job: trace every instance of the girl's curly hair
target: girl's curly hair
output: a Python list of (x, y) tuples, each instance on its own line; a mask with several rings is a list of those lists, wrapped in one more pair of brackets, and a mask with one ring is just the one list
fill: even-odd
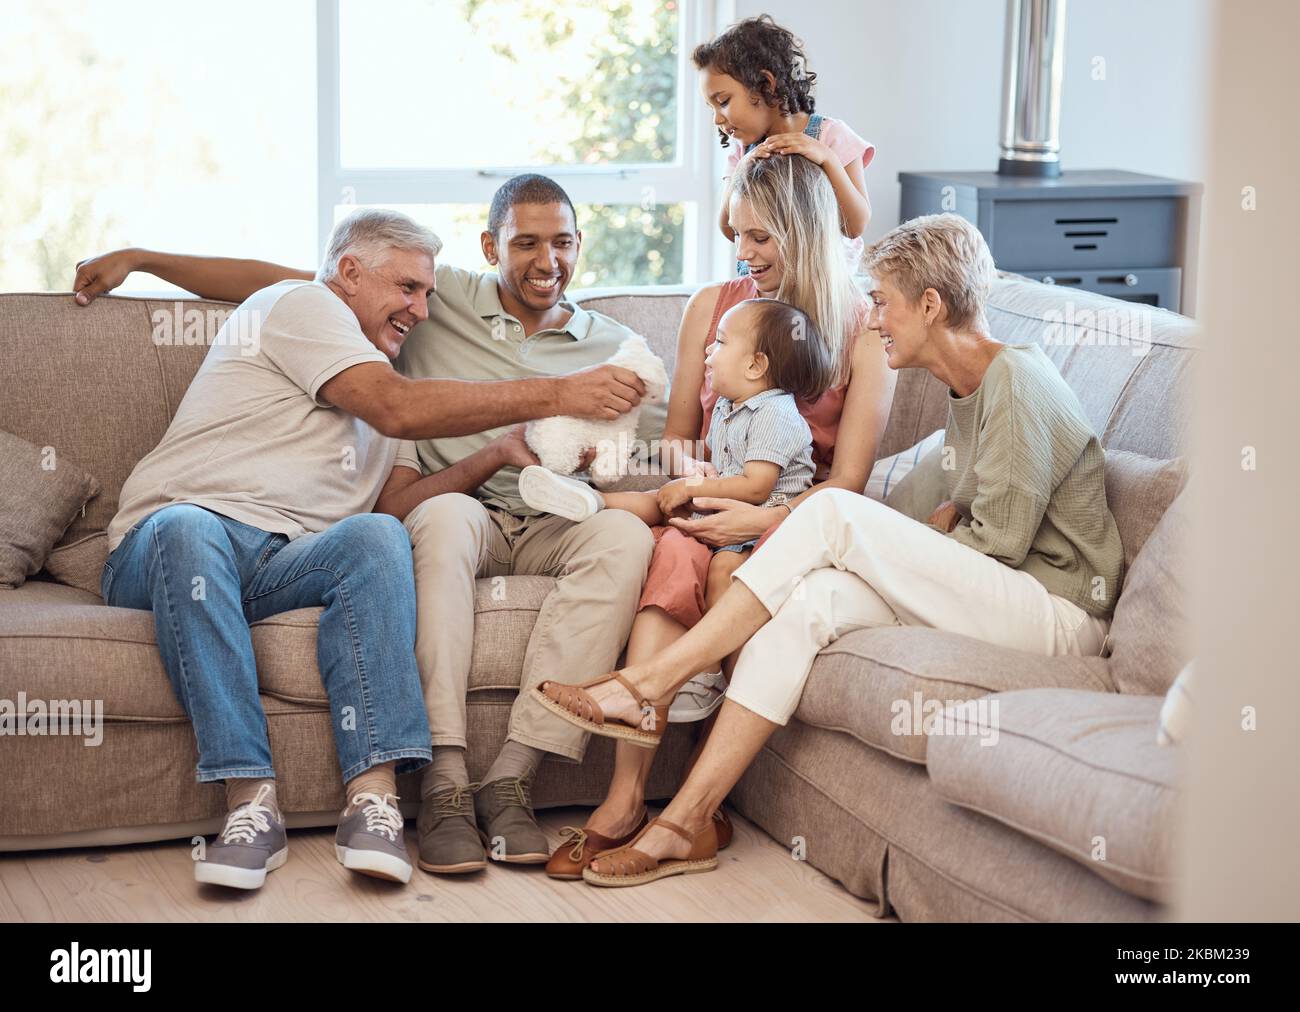
[[(693, 61), (698, 70), (712, 69), (734, 78), (748, 89), (759, 94), (769, 106), (778, 107), (783, 115), (815, 112), (815, 101), (812, 92), (818, 74), (808, 71), (802, 43), (792, 32), (778, 25), (769, 14), (740, 21), (711, 41), (698, 45), (693, 52)], [(728, 146), (731, 139), (720, 131), (722, 147)], [(769, 83), (763, 71), (772, 73), (775, 84)]]

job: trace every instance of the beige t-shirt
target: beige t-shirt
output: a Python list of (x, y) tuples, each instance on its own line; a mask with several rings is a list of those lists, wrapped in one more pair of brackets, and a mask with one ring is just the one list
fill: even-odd
[(215, 339), (159, 445), (139, 462), (122, 488), (118, 512), (108, 527), (109, 550), (115, 549), (131, 527), (164, 506), (190, 502), (246, 524), (291, 538), (321, 531), (351, 515), (371, 510), (390, 472), (398, 444), (358, 418), (328, 404), (319, 395), (320, 387), (340, 372), (364, 362), (391, 363), (364, 335), (354, 314), (332, 290), (318, 282), (284, 281), (255, 293), (232, 314)]

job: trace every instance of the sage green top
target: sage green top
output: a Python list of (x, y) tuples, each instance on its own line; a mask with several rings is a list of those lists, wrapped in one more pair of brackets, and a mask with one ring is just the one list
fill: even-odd
[[(414, 327), (405, 342), (396, 367), (407, 377), (495, 381), (560, 375), (598, 365), (608, 360), (634, 331), (608, 316), (565, 302), (572, 313), (564, 327), (538, 331), (526, 337), (519, 321), (502, 308), (495, 274), (470, 271), (440, 264), (435, 273), (435, 292), (428, 300), (429, 317)], [(395, 463), (429, 474), (442, 470), (481, 449), (512, 426), (505, 426), (475, 434), (400, 443)], [(501, 468), (475, 491), (479, 500), (519, 516), (537, 515), (518, 497), (518, 468)], [(645, 403), (639, 413), (637, 438), (649, 447), (661, 438), (666, 418), (667, 396), (663, 400)]]
[(1123, 550), (1116, 522), (1107, 505), (1104, 481), (1104, 452), (1075, 394), (1039, 345), (1006, 345), (991, 362), (977, 390), (965, 397), (950, 396), (943, 458), (945, 497), (957, 506), (961, 518), (949, 537), (1038, 579), (1050, 592), (1074, 603), (1093, 615), (1107, 616), (1119, 595), (1123, 566)]

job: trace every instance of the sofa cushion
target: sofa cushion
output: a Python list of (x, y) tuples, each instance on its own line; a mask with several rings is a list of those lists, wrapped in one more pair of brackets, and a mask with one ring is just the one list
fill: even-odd
[(920, 461), (937, 449), (941, 452), (946, 430), (940, 429), (927, 436), (912, 447), (891, 456), (877, 459), (873, 467), (864, 491), (867, 497), (888, 503), (890, 494), (898, 489), (899, 485), (918, 465)]
[(745, 816), (786, 846), (801, 847), (808, 862), (839, 880), (856, 895), (882, 900), (881, 907), (904, 921), (1062, 921), (1119, 922), (1156, 920), (1160, 909), (1106, 882), (1063, 855), (987, 817), (950, 804), (939, 796), (923, 767), (896, 760), (841, 733), (814, 728), (796, 720), (774, 733), (731, 793), (729, 801)]
[(986, 701), (998, 707), (992, 721), (998, 732), (991, 747), (978, 734), (930, 736), (927, 765), (932, 783), (946, 800), (985, 814), (1060, 851), (1131, 894), (1154, 900), (1166, 899), (1172, 880), (1178, 750), (1160, 748), (1154, 739), (1161, 701), (1158, 697), (1138, 697), (1083, 691), (1044, 689), (999, 694)]
[(1117, 690), (1123, 693), (1142, 695), (1164, 695), (1190, 657), (1188, 612), (1190, 496), (1186, 490), (1177, 497), (1156, 526), (1126, 574), (1123, 591), (1116, 606), (1109, 633), (1111, 673)]
[(888, 491), (884, 501), (887, 506), (923, 524), (945, 498), (946, 490), (942, 465), (945, 447), (941, 441), (932, 446), (910, 469), (904, 477)]
[[(95, 594), (39, 579), (14, 590), (0, 590), (0, 697), (11, 698), (21, 689), (32, 699), (103, 699), (105, 716), (116, 720), (179, 721), (186, 719), (168, 680), (156, 644), (153, 615), (149, 611), (106, 607)], [(525, 652), (538, 610), (555, 585), (551, 577), (513, 577), (477, 581), (476, 624), (470, 691), (517, 690)], [(326, 707), (327, 699), (316, 662), (316, 638), (320, 607), (283, 612), (253, 624), (252, 635), (261, 691), (278, 701)]]
[(1162, 517), (1184, 486), (1187, 474), (1186, 464), (1182, 459), (1160, 460), (1127, 451), (1107, 450), (1105, 454), (1104, 475), (1108, 507), (1115, 519), (1123, 546), (1126, 570), (1131, 567), (1137, 555)]
[[(61, 543), (70, 544), (105, 529), (116, 511), (121, 486), (138, 461), (158, 444), (206, 352), (206, 345), (154, 342), (154, 313), (173, 312), (177, 303), (108, 295), (80, 308), (69, 294), (0, 295), (0, 347), (4, 347), (5, 368), (0, 370), (0, 427), (37, 444), (57, 446), (62, 459), (92, 471), (103, 489), (71, 523)], [(202, 320), (205, 337), (210, 338), (233, 307), (228, 303), (184, 301), (184, 312)]]
[(44, 571), (57, 582), (100, 596), (102, 572), (108, 555), (107, 535), (104, 531), (87, 535), (75, 542), (54, 549), (45, 561)]
[(601, 289), (575, 289), (568, 292), (568, 297), (589, 311), (600, 312), (616, 320), (644, 337), (652, 349), (663, 361), (670, 377), (674, 371), (678, 331), (686, 304), (694, 290), (692, 286), (675, 285)]
[(14, 588), (40, 570), (52, 548), (87, 501), (97, 495), (100, 489), (96, 481), (61, 455), (55, 446), (40, 447), (5, 431), (0, 431), (0, 588)]
[(1104, 659), (1072, 657), (1045, 658), (1011, 649), (992, 646), (955, 633), (916, 627), (890, 627), (858, 630), (843, 636), (821, 652), (815, 661), (795, 715), (807, 724), (844, 732), (888, 754), (917, 763), (926, 762), (926, 735), (915, 730), (948, 701), (962, 701), (1012, 689), (1063, 687), (1113, 691)]
[(1161, 745), (1179, 744), (1185, 739), (1192, 717), (1193, 697), (1194, 663), (1189, 662), (1178, 675), (1165, 697), (1160, 710), (1157, 743)]

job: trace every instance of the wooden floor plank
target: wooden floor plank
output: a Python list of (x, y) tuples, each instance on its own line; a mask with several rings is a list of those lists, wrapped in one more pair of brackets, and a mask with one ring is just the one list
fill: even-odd
[[(733, 816), (736, 832), (734, 845), (721, 854), (718, 871), (664, 880), (644, 887), (611, 890), (548, 879), (541, 868), (496, 865), (470, 876), (434, 876), (418, 871), (406, 888), (349, 873), (335, 859), (332, 829), (291, 831), (289, 861), (270, 876), (264, 889), (247, 893), (195, 884), (189, 843), (180, 842), (79, 850), (0, 855), (0, 921), (350, 921), (467, 922), (538, 921), (553, 922), (702, 921), (706, 922), (793, 921), (875, 922), (872, 905), (853, 896), (745, 820)], [(586, 809), (555, 809), (541, 813), (540, 822), (555, 846), (562, 826), (583, 824)], [(409, 824), (406, 843), (414, 857), (417, 837)]]

